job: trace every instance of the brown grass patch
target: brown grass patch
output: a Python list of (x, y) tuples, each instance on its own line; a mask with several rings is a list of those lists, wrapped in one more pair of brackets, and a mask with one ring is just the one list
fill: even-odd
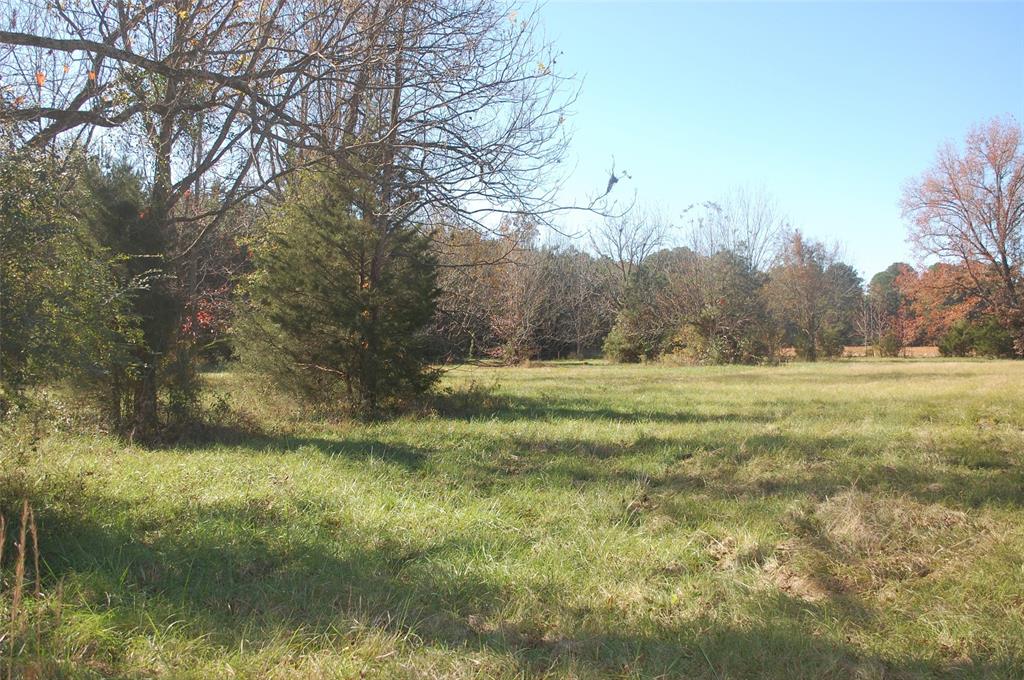
[(864, 592), (879, 590), (891, 582), (925, 577), (966, 555), (989, 532), (965, 513), (936, 504), (924, 504), (905, 497), (878, 496), (851, 489), (826, 500), (793, 518), (799, 538), (777, 546), (778, 562), (769, 570), (773, 582), (783, 590), (813, 601), (824, 597), (827, 593), (848, 590)]

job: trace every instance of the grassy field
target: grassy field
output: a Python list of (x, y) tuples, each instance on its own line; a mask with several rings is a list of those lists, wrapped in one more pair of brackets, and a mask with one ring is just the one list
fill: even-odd
[(861, 360), (814, 365), (705, 368), (557, 364), (518, 369), (464, 367), (448, 372), (435, 407), (420, 415), (372, 425), (305, 420), (287, 400), (234, 373), (208, 375), (211, 392), (226, 394), (234, 412), (217, 443), (146, 451), (103, 436), (56, 432), (44, 437), (33, 452), (5, 448), (2, 505), (9, 519), (24, 488), (35, 509), (45, 576), (42, 596), (28, 598), (32, 621), (18, 637), (18, 669), (33, 677), (307, 678), (476, 677), (795, 678), (1024, 677), (1024, 362)]

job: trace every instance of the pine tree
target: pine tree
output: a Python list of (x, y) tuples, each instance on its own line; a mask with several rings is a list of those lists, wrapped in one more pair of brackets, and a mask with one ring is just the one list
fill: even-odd
[(430, 388), (438, 374), (429, 368), (427, 330), (434, 316), (437, 295), (436, 262), (430, 253), (428, 239), (408, 223), (387, 223), (374, 216), (374, 194), (361, 183), (333, 170), (304, 176), (292, 185), (282, 206), (272, 214), (272, 227), (255, 250), (256, 272), (250, 277), (249, 294), (252, 311), (244, 332), (250, 361), (317, 405), (330, 407), (339, 405), (356, 412), (370, 414), (392, 409)]

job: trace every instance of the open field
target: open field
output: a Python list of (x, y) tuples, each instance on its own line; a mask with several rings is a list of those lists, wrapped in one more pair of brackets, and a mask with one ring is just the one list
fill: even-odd
[(0, 499), (9, 517), (18, 487), (26, 488), (37, 511), (47, 596), (29, 599), (36, 627), (18, 661), (37, 677), (312, 678), (327, 677), (605, 677), (788, 678), (1023, 677), (1024, 667), (1024, 362), (868, 360), (775, 367), (692, 368), (559, 364), (520, 369), (460, 368), (448, 373), (434, 412), (379, 424), (327, 423), (301, 419), (286, 398), (264, 393), (239, 374), (210, 374), (211, 391), (224, 393), (250, 429), (225, 426), (221, 443), (152, 451), (98, 435), (51, 433), (20, 460), (7, 448)]

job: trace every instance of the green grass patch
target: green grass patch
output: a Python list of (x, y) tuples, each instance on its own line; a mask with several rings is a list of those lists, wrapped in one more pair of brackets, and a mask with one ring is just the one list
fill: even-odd
[(24, 489), (37, 513), (45, 595), (28, 598), (29, 622), (18, 638), (16, 670), (37, 677), (305, 678), (310, 677), (565, 677), (810, 678), (1023, 677), (1024, 669), (1024, 362), (898, 360), (710, 368), (559, 363), (517, 369), (462, 367), (447, 372), (441, 397), (418, 415), (375, 424), (306, 419), (293, 403), (240, 373), (208, 374), (210, 393), (225, 395), (235, 414), (213, 443), (152, 450), (52, 424), (34, 450), (4, 448), (3, 513), (14, 515)]

